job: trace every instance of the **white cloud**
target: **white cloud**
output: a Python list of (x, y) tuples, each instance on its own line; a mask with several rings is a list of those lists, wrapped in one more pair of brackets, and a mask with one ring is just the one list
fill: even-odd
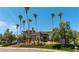
[(2, 21), (0, 21), (0, 30), (3, 32), (8, 28), (12, 31), (16, 33), (16, 26), (6, 22)]
[(16, 31), (16, 26), (15, 25), (11, 25), (10, 28), (12, 31)]
[(5, 24), (6, 26), (6, 23), (2, 21), (0, 21), (0, 27), (4, 26)]

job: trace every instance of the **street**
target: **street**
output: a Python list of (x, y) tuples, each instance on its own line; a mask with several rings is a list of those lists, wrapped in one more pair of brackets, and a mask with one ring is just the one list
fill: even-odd
[(48, 49), (44, 49), (36, 48), (19, 48), (7, 47), (0, 47), (0, 52), (60, 52), (60, 51)]

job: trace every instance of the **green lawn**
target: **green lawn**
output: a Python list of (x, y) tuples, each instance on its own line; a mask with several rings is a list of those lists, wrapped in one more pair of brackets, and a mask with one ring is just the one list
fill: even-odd
[(53, 45), (51, 44), (47, 44), (49, 45), (39, 46), (34, 46), (34, 48), (40, 48), (51, 49), (59, 50), (71, 52), (74, 52), (74, 49), (66, 48), (57, 49), (53, 48)]
[[(28, 47), (28, 48), (44, 48), (44, 49), (54, 49), (55, 50), (67, 51), (67, 52), (75, 52), (75, 50), (74, 49), (70, 49), (70, 48), (60, 48), (61, 49), (53, 48), (53, 44), (42, 45), (42, 46), (24, 46), (24, 47)], [(55, 45), (55, 44), (54, 44)], [(23, 47), (23, 46), (22, 47)]]

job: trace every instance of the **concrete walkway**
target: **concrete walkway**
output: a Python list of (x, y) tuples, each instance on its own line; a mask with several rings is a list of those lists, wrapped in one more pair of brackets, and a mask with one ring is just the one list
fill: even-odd
[(0, 47), (0, 52), (63, 52), (65, 51), (54, 50), (50, 49), (46, 49), (36, 48), (18, 48), (6, 47)]

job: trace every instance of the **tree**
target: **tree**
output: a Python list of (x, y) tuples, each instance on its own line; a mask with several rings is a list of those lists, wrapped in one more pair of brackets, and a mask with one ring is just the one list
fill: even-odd
[(62, 20), (62, 13), (60, 12), (59, 11), (58, 15), (60, 18), (60, 24)]
[(75, 41), (75, 44), (79, 46), (79, 32), (76, 32), (76, 37), (74, 41)]
[(60, 24), (59, 25), (60, 29), (59, 27), (60, 31), (60, 36), (61, 38), (59, 39), (63, 39), (62, 32), (63, 31), (62, 28), (62, 13), (60, 12), (59, 11), (58, 15), (60, 19)]
[(29, 26), (30, 26), (29, 23), (28, 15), (29, 7), (24, 7), (25, 9), (27, 18), (28, 30), (30, 29)]
[(20, 23), (20, 34), (22, 31), (22, 20), (23, 16), (21, 15), (19, 15)]
[[(53, 13), (51, 13), (52, 21), (52, 32), (53, 34), (54, 26), (54, 18), (55, 14)], [(53, 37), (53, 41), (54, 43), (54, 39)]]
[(27, 15), (30, 7), (24, 7), (26, 12)]
[(18, 30), (19, 26), (20, 25), (16, 24), (17, 35), (18, 37)]
[[(61, 40), (65, 45), (66, 43), (68, 40), (67, 41), (68, 33), (70, 32), (67, 32), (71, 29), (70, 28), (68, 30), (68, 27), (70, 27), (70, 25), (68, 26), (67, 27), (68, 23), (64, 22), (60, 23), (62, 24), (62, 26), (60, 30), (60, 34)], [(61, 30), (62, 30), (62, 31), (61, 32)]]
[(62, 13), (60, 12), (59, 11), (58, 15), (60, 18), (60, 31), (62, 31)]
[(23, 42), (21, 43), (26, 43), (27, 38), (27, 34), (25, 32), (21, 33), (18, 37), (19, 44), (20, 43)]
[(30, 32), (29, 34), (30, 27), (30, 23), (28, 17), (28, 15), (29, 7), (24, 7), (26, 12), (27, 19), (28, 29), (28, 45), (29, 43), (29, 36)]
[(0, 43), (1, 45), (2, 35), (2, 34), (0, 34)]
[(31, 24), (32, 21), (29, 17), (29, 21)]
[(56, 41), (59, 42), (57, 41), (64, 43), (64, 44), (68, 44), (72, 41), (76, 42), (75, 41), (76, 36), (76, 32), (72, 30), (71, 31), (70, 22), (69, 21), (63, 22), (62, 23), (62, 31), (61, 33), (59, 28), (54, 28), (52, 34), (52, 39), (53, 37), (54, 41)]
[(54, 18), (55, 14), (53, 13), (51, 13), (52, 21), (52, 31), (54, 28)]
[(23, 32), (25, 29), (25, 20), (22, 21), (23, 27)]
[[(29, 36), (29, 45), (31, 40), (30, 37), (31, 39), (31, 34), (29, 32), (28, 38)], [(29, 25), (30, 25), (32, 21), (29, 17), (28, 21), (29, 19)], [(30, 26), (29, 27), (30, 29)]]
[[(35, 21), (36, 31), (38, 31), (37, 24), (37, 16), (39, 16), (35, 13), (34, 12), (33, 16), (35, 19)], [(38, 38), (38, 45), (40, 41)], [(36, 39), (37, 41), (37, 37), (36, 35)], [(34, 39), (34, 41), (35, 41), (35, 40)]]
[(33, 15), (35, 19), (35, 21), (36, 31), (38, 31), (37, 24), (37, 14), (35, 12)]
[(61, 31), (62, 35), (61, 33), (62, 39), (64, 39), (64, 44), (69, 44), (71, 39), (72, 41), (74, 39), (74, 35), (72, 29), (71, 31), (70, 22), (68, 21), (64, 22), (62, 22), (62, 33)]
[[(2, 37), (2, 42), (3, 44), (1, 45), (8, 45), (12, 44), (12, 41), (13, 43), (16, 39), (15, 33), (14, 35), (13, 32), (8, 29), (7, 28)], [(5, 43), (4, 44), (4, 42), (5, 42)]]
[(53, 37), (52, 41), (53, 40), (56, 42), (60, 42), (59, 38), (60, 40), (60, 36), (59, 29), (58, 28), (54, 28), (52, 34), (52, 39)]

